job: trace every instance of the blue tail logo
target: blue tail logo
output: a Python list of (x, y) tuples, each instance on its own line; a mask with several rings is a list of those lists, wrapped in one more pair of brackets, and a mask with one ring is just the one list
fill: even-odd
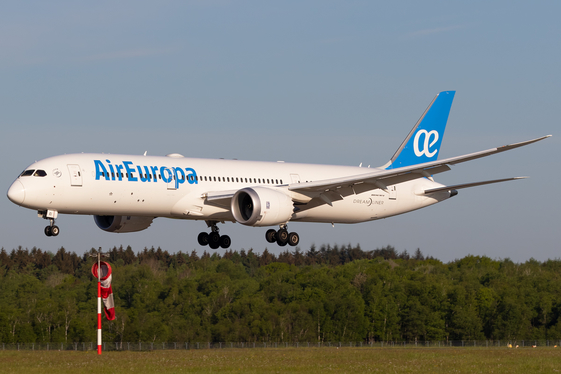
[(433, 100), (414, 127), (400, 146), (385, 169), (393, 169), (437, 160), (449, 114), (455, 91), (445, 91), (438, 94)]

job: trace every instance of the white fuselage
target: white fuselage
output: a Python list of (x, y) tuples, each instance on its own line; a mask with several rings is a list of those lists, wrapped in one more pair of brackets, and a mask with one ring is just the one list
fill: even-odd
[[(196, 220), (235, 221), (229, 205), (210, 204), (205, 200), (208, 193), (224, 191), (234, 192), (243, 188), (261, 186), (292, 195), (287, 186), (292, 184), (317, 181), (371, 172), (376, 169), (343, 166), (266, 162), (185, 158), (179, 155), (171, 155), (163, 157), (102, 154), (70, 154), (45, 159), (30, 165), (27, 170), (45, 170), (46, 176), (20, 176), (9, 190), (9, 197), (17, 204), (31, 209), (56, 211), (65, 214), (165, 217)], [(386, 189), (374, 188), (365, 192), (351, 194), (329, 204), (317, 199), (301, 203), (303, 209), (296, 209), (290, 221), (341, 223), (356, 223), (392, 216), (421, 208), (441, 201), (451, 196), (446, 192), (424, 195), (423, 190), (443, 186), (421, 176), (416, 179), (390, 186)]]

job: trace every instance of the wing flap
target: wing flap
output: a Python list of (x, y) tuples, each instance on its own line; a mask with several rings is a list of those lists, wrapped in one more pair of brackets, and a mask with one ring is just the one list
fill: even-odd
[(238, 190), (230, 190), (226, 191), (211, 191), (204, 194), (203, 196), (207, 201), (211, 201), (227, 199), (231, 199), (237, 191)]
[(233, 197), (237, 190), (228, 190), (224, 191), (209, 191), (201, 196), (206, 199), (206, 203), (226, 209), (230, 209), (230, 204)]

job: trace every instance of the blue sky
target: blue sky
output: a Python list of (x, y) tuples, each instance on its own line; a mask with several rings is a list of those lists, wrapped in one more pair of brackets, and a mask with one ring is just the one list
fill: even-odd
[[(535, 145), (457, 166), (436, 178), (439, 182), (453, 184), (513, 176), (531, 176), (525, 180), (463, 190), (454, 199), (409, 214), (357, 225), (293, 224), (289, 228), (300, 233), (302, 250), (308, 250), (311, 244), (358, 244), (366, 250), (392, 244), (398, 251), (419, 249), (446, 262), (470, 254), (517, 260), (560, 258), (560, 137), (558, 131), (561, 73), (561, 26), (558, 20), (561, 6), (558, 2), (448, 2), (295, 1), (275, 2), (235, 1), (34, 2), (5, 4), (0, 15), (1, 184), (6, 191), (21, 170), (36, 160), (63, 153), (96, 152), (165, 155), (174, 151), (190, 157), (225, 158), (349, 165), (384, 165), (438, 91), (457, 90), (441, 151), (444, 158), (550, 134), (555, 136)], [(57, 221), (62, 233), (54, 239), (43, 235), (46, 220), (1, 198), (0, 245), (7, 250), (20, 246), (55, 251), (62, 246), (79, 254), (92, 247), (132, 246), (135, 251), (157, 245), (171, 252), (199, 250), (195, 236), (207, 226), (201, 222), (157, 219), (149, 230), (134, 234), (113, 234), (100, 231), (89, 216), (61, 216)], [(232, 237), (234, 249), (265, 249), (264, 230), (228, 223), (220, 229)]]

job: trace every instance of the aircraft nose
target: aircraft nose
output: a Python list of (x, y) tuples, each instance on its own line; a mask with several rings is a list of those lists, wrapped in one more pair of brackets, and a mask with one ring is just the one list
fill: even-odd
[(16, 180), (11, 186), (8, 191), (7, 195), (10, 200), (14, 203), (18, 205), (19, 205), (23, 204), (25, 197), (25, 189), (22, 183), (18, 180)]

